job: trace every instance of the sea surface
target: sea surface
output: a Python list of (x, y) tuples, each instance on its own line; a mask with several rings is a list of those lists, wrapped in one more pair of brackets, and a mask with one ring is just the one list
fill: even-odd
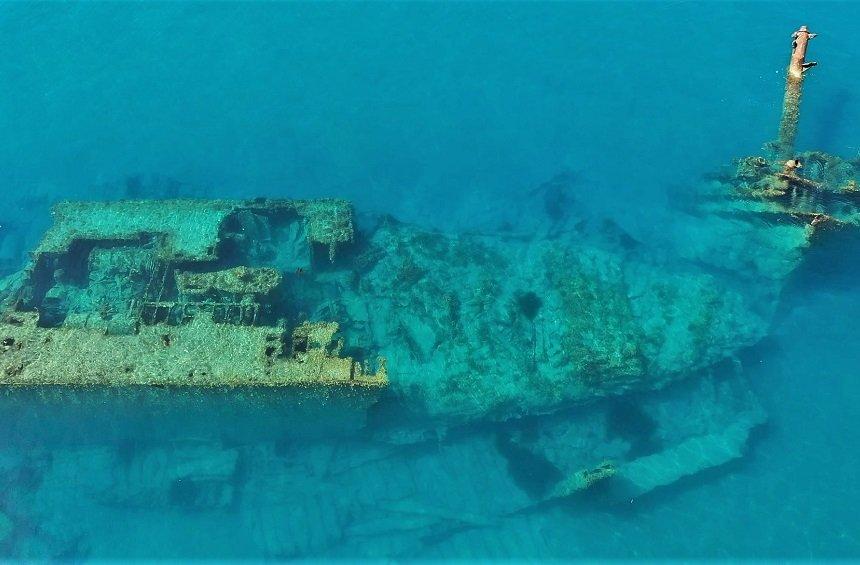
[[(484, 229), (561, 171), (577, 176), (577, 204), (590, 215), (611, 218), (650, 249), (672, 249), (671, 203), (735, 157), (754, 154), (777, 133), (791, 33), (803, 23), (819, 34), (810, 47), (810, 58), (819, 62), (805, 82), (798, 145), (856, 159), (860, 153), (859, 2), (414, 3), (162, 2), (17, 3), (0, 3), (0, 276), (20, 268), (50, 222), (49, 207), (60, 200), (113, 198), (129, 177), (177, 179), (182, 194), (219, 198), (338, 196), (352, 200), (357, 210), (451, 232)], [(279, 399), (207, 394), (171, 397), (170, 391), (132, 399), (81, 391), (47, 396), (18, 390), (3, 393), (0, 416), (0, 509), (12, 523), (0, 541), (0, 557), (12, 559), (484, 559), (860, 559), (860, 265), (856, 248), (842, 248), (822, 257), (787, 287), (768, 338), (740, 355), (744, 374), (768, 415), (744, 457), (622, 505), (569, 503), (486, 517), (495, 500), (524, 496), (511, 478), (511, 460), (485, 439), (497, 421), (397, 456), (361, 430), (353, 435), (289, 413)], [(187, 463), (216, 478), (229, 474), (233, 491), (214, 493), (209, 507), (187, 503), (200, 495), (174, 485), (166, 495), (146, 481)], [(374, 494), (405, 481), (428, 502), (378, 505)]]

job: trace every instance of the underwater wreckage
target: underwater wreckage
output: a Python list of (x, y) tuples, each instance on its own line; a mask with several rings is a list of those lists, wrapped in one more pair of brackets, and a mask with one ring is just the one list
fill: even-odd
[[(557, 468), (560, 476), (538, 498), (566, 497), (600, 484), (612, 500), (624, 500), (742, 456), (751, 432), (767, 418), (737, 367), (739, 352), (766, 337), (783, 289), (811, 246), (860, 225), (860, 161), (794, 149), (801, 77), (789, 80), (780, 139), (761, 156), (741, 158), (733, 168), (710, 178), (691, 207), (679, 213), (676, 229), (697, 235), (679, 239), (676, 258), (645, 250), (615, 224), (581, 218), (574, 206), (547, 219), (553, 225), (522, 225), (515, 232), (444, 234), (383, 217), (358, 228), (350, 203), (340, 200), (150, 200), (60, 203), (54, 209), (54, 222), (24, 270), (0, 281), (0, 383), (13, 387), (68, 385), (235, 387), (293, 387), (372, 392), (362, 410), (392, 396), (449, 427), (481, 420), (510, 421), (527, 416), (540, 416), (537, 433), (513, 433), (504, 441)], [(627, 417), (596, 401), (608, 397), (630, 398), (627, 408), (655, 427), (644, 440), (617, 423)], [(423, 441), (426, 428), (379, 431), (391, 444)], [(806, 29), (800, 28), (791, 63), (805, 70)], [(570, 188), (563, 177), (544, 188), (550, 201)]]
[(311, 254), (321, 248), (332, 258), (338, 245), (352, 240), (352, 213), (348, 203), (336, 200), (235, 202), (190, 200), (167, 202), (62, 203), (54, 209), (55, 222), (33, 254), (32, 266), (23, 275), (17, 292), (5, 301), (13, 304), (4, 319), (4, 357), (8, 358), (3, 378), (8, 384), (241, 386), (327, 385), (382, 386), (386, 381), (384, 360), (378, 360), (375, 370), (339, 353), (344, 343), (336, 339), (337, 322), (304, 321), (287, 330), (271, 319), (273, 301), (283, 300), (282, 272), (265, 264), (296, 272), (310, 268)]

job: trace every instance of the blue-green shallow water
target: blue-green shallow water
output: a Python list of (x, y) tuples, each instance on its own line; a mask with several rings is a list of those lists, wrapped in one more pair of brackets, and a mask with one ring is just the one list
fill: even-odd
[[(4, 200), (0, 212), (0, 250), (31, 247), (47, 223), (47, 205), (69, 197), (106, 197), (103, 185), (136, 173), (165, 175), (197, 187), (205, 196), (345, 196), (365, 211), (387, 212), (419, 224), (462, 230), (494, 220), (496, 201), (513, 201), (565, 168), (581, 177), (581, 206), (616, 219), (632, 234), (654, 246), (664, 245), (668, 199), (735, 156), (751, 154), (776, 134), (789, 34), (802, 22), (821, 34), (810, 49), (820, 64), (805, 87), (799, 145), (854, 157), (858, 151), (857, 5), (820, 3), (688, 4), (184, 4), (0, 4), (0, 166)], [(546, 507), (524, 514), (474, 517), (494, 499), (521, 496), (505, 488), (527, 488), (544, 470), (498, 456), (498, 445), (482, 443), (486, 434), (504, 433), (504, 424), (418, 447), (379, 466), (387, 448), (353, 430), (347, 411), (306, 399), (295, 408), (293, 400), (271, 395), (154, 393), (126, 398), (99, 391), (65, 394), (12, 392), (1, 398), (0, 435), (4, 454), (0, 508), (14, 520), (14, 530), (1, 547), (8, 557), (113, 558), (154, 557), (287, 558), (291, 557), (538, 558), (859, 558), (860, 537), (857, 435), (860, 296), (853, 256), (822, 256), (790, 287), (770, 338), (743, 356), (744, 370), (770, 417), (746, 457), (618, 508), (584, 502)], [(230, 505), (219, 505), (221, 490), (212, 491), (209, 508), (187, 504), (197, 495), (175, 485), (163, 492), (148, 486), (190, 452), (214, 478), (229, 471)], [(403, 524), (395, 536), (373, 536), (365, 521), (387, 515)], [(407, 507), (377, 497), (387, 484), (413, 492)], [(463, 520), (462, 532), (435, 529), (439, 518)], [(353, 501), (347, 514), (331, 509), (332, 499)], [(506, 531), (501, 544), (487, 531)]]

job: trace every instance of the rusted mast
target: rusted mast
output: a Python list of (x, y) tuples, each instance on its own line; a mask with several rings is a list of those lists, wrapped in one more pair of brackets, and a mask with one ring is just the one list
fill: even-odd
[(782, 116), (780, 124), (778, 142), (780, 157), (787, 158), (793, 156), (797, 131), (799, 114), (799, 106), (802, 90), (802, 86), (806, 70), (818, 64), (814, 62), (806, 62), (805, 59), (809, 40), (813, 38), (818, 34), (808, 32), (808, 27), (804, 25), (792, 34), (792, 52), (787, 72), (785, 93)]

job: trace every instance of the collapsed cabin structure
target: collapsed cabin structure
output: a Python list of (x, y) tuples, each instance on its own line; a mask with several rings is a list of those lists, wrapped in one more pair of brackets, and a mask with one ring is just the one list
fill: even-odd
[(384, 386), (387, 381), (384, 360), (356, 360), (342, 354), (337, 321), (308, 321), (281, 303), (290, 301), (283, 279), (285, 272), (298, 276), (315, 261), (334, 258), (337, 247), (353, 239), (351, 206), (343, 200), (291, 201), (286, 200), (228, 201), (186, 201), (142, 201), (61, 203), (54, 209), (54, 224), (33, 254), (31, 265), (17, 278), (16, 289), (5, 298), (6, 310), (0, 323), (3, 350), (0, 383), (19, 385), (52, 384), (124, 384), (220, 386), (257, 385), (333, 385)]

